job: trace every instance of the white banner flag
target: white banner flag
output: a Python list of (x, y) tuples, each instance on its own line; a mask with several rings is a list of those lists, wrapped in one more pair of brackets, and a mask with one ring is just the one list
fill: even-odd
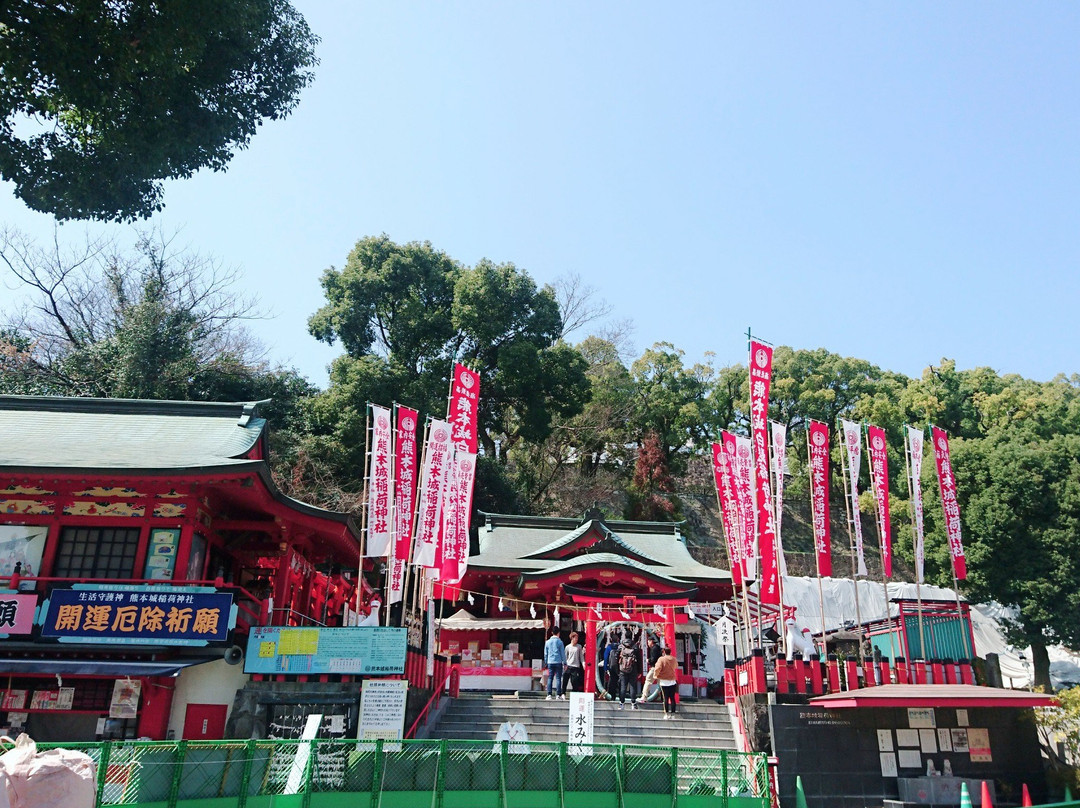
[(577, 756), (588, 756), (593, 754), (592, 746), (594, 737), (594, 693), (574, 691), (570, 693), (569, 714), (569, 728), (567, 754)]
[(847, 456), (849, 476), (849, 493), (855, 538), (855, 545), (857, 564), (857, 576), (867, 576), (867, 570), (864, 556), (862, 528), (859, 507), (858, 482), (861, 465), (861, 429), (858, 423), (841, 419), (841, 426)]
[(787, 570), (782, 541), (782, 514), (783, 502), (784, 470), (786, 462), (786, 426), (770, 420), (770, 431), (772, 466), (774, 476), (775, 530), (777, 560), (779, 572), (781, 579), (787, 576)]
[(919, 584), (924, 583), (924, 537), (923, 504), (921, 488), (921, 473), (924, 451), (924, 431), (910, 426), (905, 426), (909, 461), (909, 481), (914, 513), (913, 518), (914, 530), (916, 578)]
[(434, 567), (442, 517), (443, 502), (452, 452), (450, 427), (445, 421), (432, 420), (429, 429), (421, 475), (419, 515), (413, 550), (413, 564), (424, 567)]
[(368, 500), (366, 541), (364, 556), (369, 557), (388, 557), (391, 546), (392, 528), (391, 509), (393, 501), (392, 490), (392, 437), (391, 414), (388, 408), (372, 405), (372, 425), (371, 448), (367, 495)]

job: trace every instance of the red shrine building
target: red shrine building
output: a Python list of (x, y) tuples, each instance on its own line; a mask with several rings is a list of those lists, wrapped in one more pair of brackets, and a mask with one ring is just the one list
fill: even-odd
[(678, 523), (613, 521), (593, 508), (580, 519), (518, 516), (483, 513), (479, 531), (478, 553), (471, 555), (456, 603), (463, 608), (440, 622), (440, 650), (461, 657), (461, 685), (463, 689), (529, 689), (527, 678), (537, 678), (545, 632), (557, 615), (565, 639), (568, 629), (578, 630), (586, 650), (586, 689), (593, 690), (596, 684), (596, 663), (608, 629), (617, 626), (639, 633), (642, 628), (665, 639), (678, 653), (687, 680), (695, 676), (694, 652), (700, 649), (700, 624), (690, 617), (691, 604), (720, 603), (733, 597), (730, 572), (696, 562), (688, 551)]
[(359, 529), (348, 515), (315, 508), (283, 495), (273, 482), (267, 460), (267, 426), (255, 403), (196, 403), (0, 396), (0, 674), (3, 678), (0, 724), (6, 735), (27, 730), (37, 741), (127, 738), (222, 738), (234, 698), (248, 680), (241, 663), (250, 628), (257, 626), (341, 626), (351, 622), (360, 562)]

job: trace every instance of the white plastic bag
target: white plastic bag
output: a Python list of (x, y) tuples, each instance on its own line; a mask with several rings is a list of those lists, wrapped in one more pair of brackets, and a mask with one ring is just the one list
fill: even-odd
[(0, 808), (94, 808), (96, 793), (96, 772), (92, 759), (84, 753), (67, 749), (55, 749), (39, 753), (33, 740), (23, 733), (13, 742), (8, 737), (0, 738), (0, 743), (15, 743), (13, 747), (0, 756), (0, 782), (4, 786), (0, 793)]

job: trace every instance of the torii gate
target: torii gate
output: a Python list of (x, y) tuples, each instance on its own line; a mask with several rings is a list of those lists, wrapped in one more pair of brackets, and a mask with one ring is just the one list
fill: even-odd
[[(642, 624), (663, 622), (664, 645), (674, 652), (676, 635), (676, 623), (688, 622), (686, 614), (676, 614), (676, 607), (687, 607), (691, 597), (696, 594), (697, 589), (675, 593), (650, 593), (646, 595), (617, 595), (578, 591), (568, 591), (570, 587), (564, 587), (574, 604), (574, 620), (586, 622), (585, 657), (585, 678), (586, 692), (596, 692), (597, 638), (597, 622), (619, 622), (625, 620), (621, 612), (626, 612), (641, 619)], [(652, 610), (661, 605), (664, 613), (662, 618)], [(648, 611), (640, 611), (644, 605), (650, 607)]]

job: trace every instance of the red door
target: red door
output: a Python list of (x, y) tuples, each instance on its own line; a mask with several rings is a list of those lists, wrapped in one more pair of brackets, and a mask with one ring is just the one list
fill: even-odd
[(223, 738), (225, 728), (227, 709), (227, 705), (201, 704), (188, 704), (187, 706), (182, 738), (188, 740), (219, 740)]

